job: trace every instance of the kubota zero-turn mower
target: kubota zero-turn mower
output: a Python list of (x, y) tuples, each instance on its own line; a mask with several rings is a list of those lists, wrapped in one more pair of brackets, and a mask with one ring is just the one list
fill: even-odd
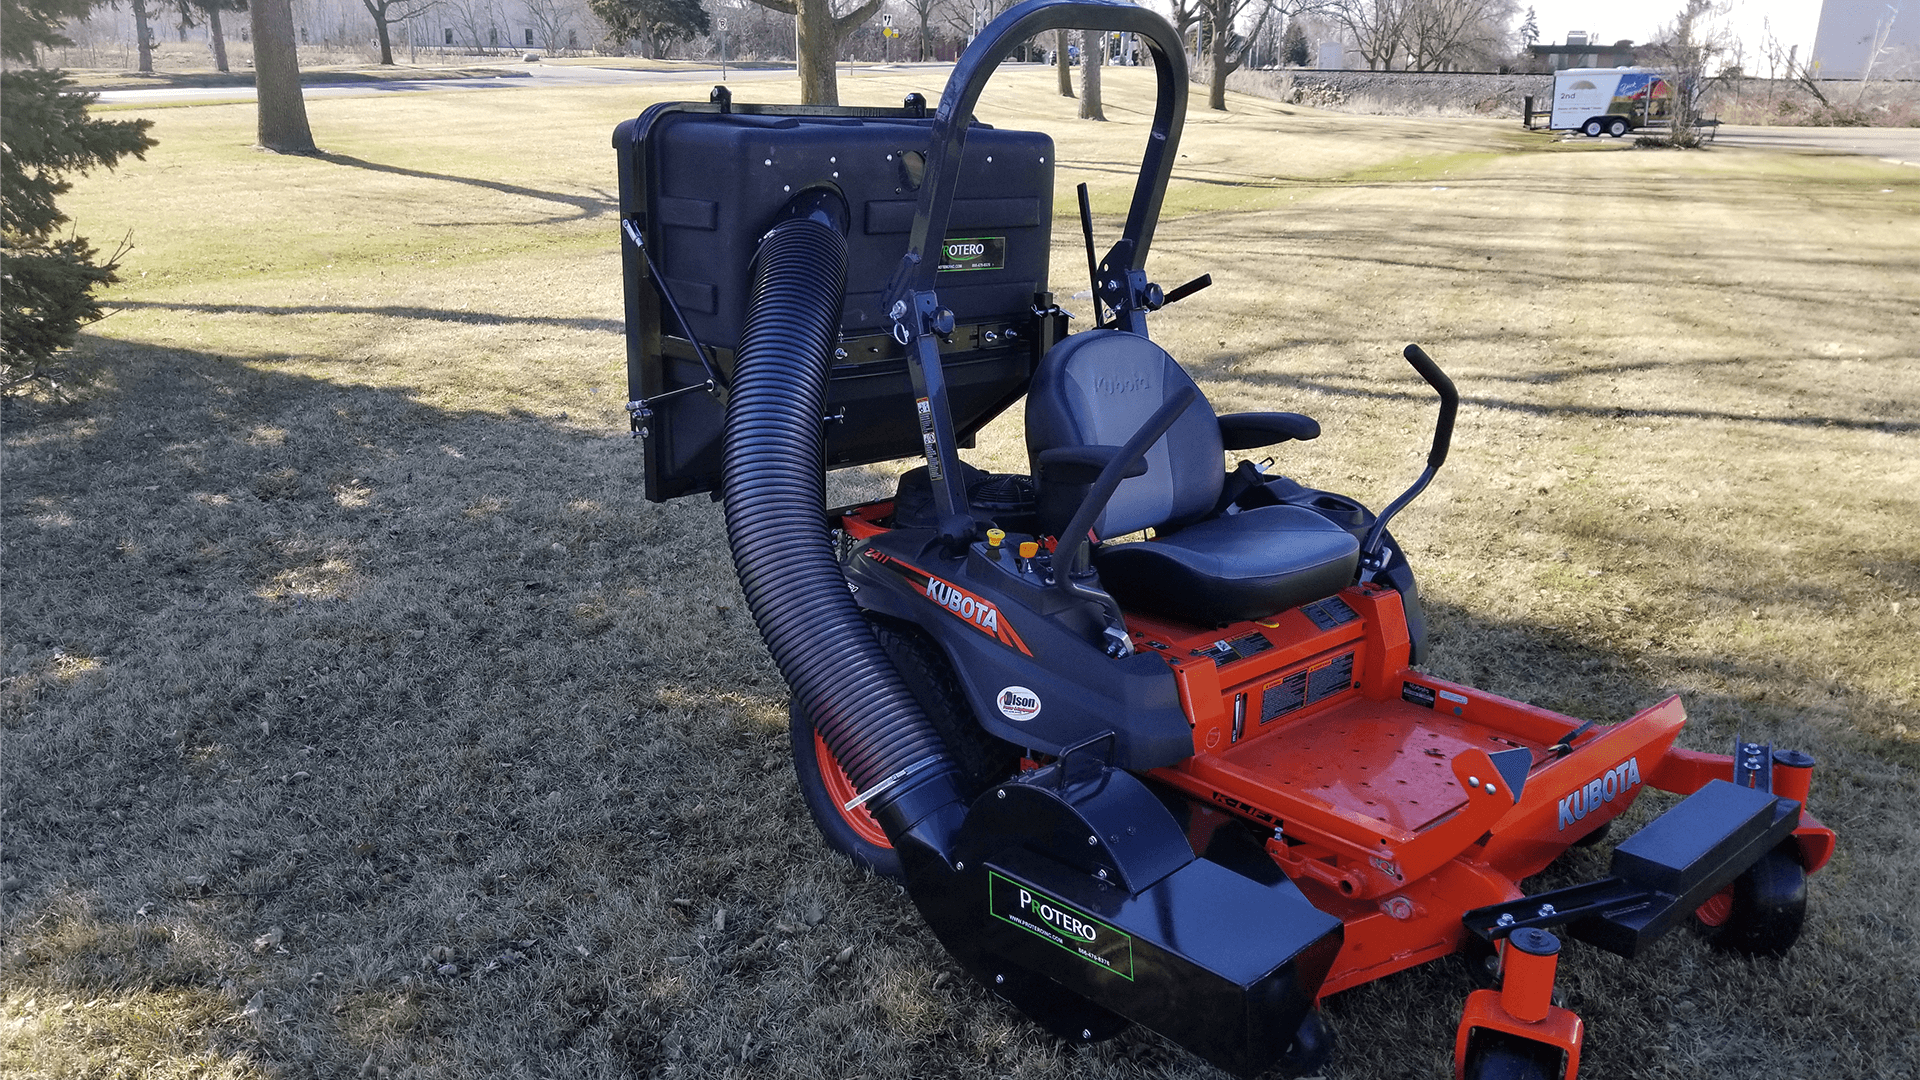
[[(1444, 463), (1458, 400), (1451, 382), (1417, 346), (1405, 356), (1441, 402), (1425, 473), (1382, 512), (1223, 455), (1317, 436), (1316, 421), (1287, 411), (1216, 415), (1191, 378), (1148, 334), (1148, 314), (1205, 282), (1162, 291), (1145, 267), (1184, 118), (1188, 80), (1178, 36), (1156, 13), (1111, 0), (1030, 0), (996, 18), (958, 62), (934, 111), (916, 94), (900, 109), (745, 105), (718, 88), (708, 103), (658, 104), (617, 129), (632, 412), (651, 500), (717, 492), (749, 608), (792, 691), (792, 746), (804, 799), (830, 845), (904, 886), (933, 932), (967, 972), (1039, 1025), (1071, 1042), (1101, 1041), (1138, 1022), (1238, 1075), (1317, 1067), (1331, 1047), (1316, 1004), (1328, 995), (1455, 952), (1471, 957), (1497, 986), (1468, 996), (1454, 1054), (1458, 1076), (1562, 1078), (1578, 1071), (1582, 1021), (1552, 1001), (1559, 932), (1629, 957), (1691, 917), (1722, 947), (1765, 954), (1793, 944), (1805, 909), (1805, 876), (1827, 862), (1835, 836), (1804, 810), (1813, 760), (1756, 743), (1723, 757), (1674, 747), (1685, 716), (1677, 699), (1603, 727), (1422, 674), (1427, 637), (1411, 568), (1387, 527)], [(995, 65), (1037, 34), (1066, 27), (1137, 34), (1155, 62), (1159, 98), (1122, 238), (1092, 264), (1095, 323), (1074, 333), (1048, 291), (1055, 152), (1048, 136), (978, 124), (971, 112)], [(1517, 886), (1575, 843), (1594, 840), (1648, 785), (1687, 796), (1615, 848), (1608, 877), (1532, 897)], [(983, 424), (1024, 400), (1028, 474), (989, 474), (959, 459)], [(825, 469), (918, 457), (891, 499), (835, 510), (824, 506)]]

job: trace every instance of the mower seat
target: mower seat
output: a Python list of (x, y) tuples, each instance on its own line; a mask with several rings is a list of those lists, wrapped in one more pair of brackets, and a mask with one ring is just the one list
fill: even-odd
[[(1195, 400), (1145, 456), (1146, 472), (1124, 479), (1093, 525), (1095, 537), (1112, 537), (1152, 528), (1156, 537), (1144, 542), (1099, 545), (1092, 558), (1102, 586), (1123, 606), (1205, 625), (1267, 616), (1332, 594), (1354, 581), (1359, 544), (1350, 532), (1310, 509), (1280, 504), (1232, 513), (1220, 505), (1225, 478), (1224, 452), (1318, 436), (1318, 425), (1307, 417), (1283, 412), (1216, 415), (1195, 386)], [(1027, 440), (1042, 532), (1055, 535), (1066, 526), (1090, 485), (1084, 469), (1060, 468), (1047, 451), (1078, 447), (1116, 447), (1126, 442), (1172, 394), (1195, 384), (1175, 360), (1148, 338), (1118, 330), (1092, 330), (1070, 336), (1047, 353), (1032, 379), (1026, 413)]]

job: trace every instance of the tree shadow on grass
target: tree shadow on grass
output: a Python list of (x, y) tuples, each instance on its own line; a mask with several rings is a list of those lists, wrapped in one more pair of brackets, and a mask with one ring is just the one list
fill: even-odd
[(519, 223), (529, 225), (542, 225), (597, 218), (614, 211), (617, 201), (602, 190), (592, 195), (573, 195), (492, 180), (439, 173), (374, 162), (344, 154), (323, 152), (316, 155), (317, 159), (336, 164), (378, 172), (476, 187), (503, 194), (560, 204), (573, 208), (575, 213)]
[[(1588, 405), (1568, 402), (1542, 403), (1479, 395), (1462, 395), (1462, 406), (1540, 417), (1583, 417), (1608, 420), (1655, 418), (1688, 421), (1721, 421), (1798, 428), (1832, 428), (1902, 434), (1920, 431), (1920, 420), (1884, 419), (1816, 414), (1770, 414), (1646, 404)], [(1284, 391), (1319, 394), (1327, 397), (1415, 403), (1429, 407), (1435, 400), (1430, 391), (1390, 389), (1363, 386), (1307, 375), (1247, 371), (1235, 366), (1241, 355), (1216, 354), (1186, 365), (1202, 381), (1238, 382)], [(1703, 360), (1695, 362), (1674, 361), (1652, 364), (1600, 364), (1567, 374), (1585, 377), (1655, 368), (1722, 365), (1739, 361)], [(1897, 361), (1903, 357), (1891, 354), (1868, 362)], [(1542, 377), (1522, 381), (1550, 383), (1557, 379)]]
[(624, 332), (624, 323), (620, 320), (596, 318), (522, 315), (506, 315), (490, 312), (399, 305), (301, 304), (275, 305), (134, 300), (114, 301), (114, 308), (153, 309), (219, 314), (293, 315), (302, 314), (360, 314), (402, 319), (477, 325), (538, 325), (610, 333)]

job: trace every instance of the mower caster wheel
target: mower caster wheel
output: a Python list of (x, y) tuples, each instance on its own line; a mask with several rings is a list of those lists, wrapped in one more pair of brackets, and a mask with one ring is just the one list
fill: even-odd
[(1752, 955), (1780, 956), (1796, 942), (1802, 928), (1807, 904), (1805, 870), (1788, 851), (1775, 848), (1736, 879), (1729, 889), (1703, 903), (1694, 913), (1694, 926), (1714, 948)]
[(1304, 1076), (1318, 1073), (1331, 1057), (1334, 1047), (1334, 1036), (1317, 1009), (1308, 1013), (1302, 1021), (1292, 1042), (1280, 1058), (1284, 1074)]
[(1483, 1030), (1475, 1033), (1476, 1037), (1467, 1054), (1464, 1072), (1465, 1080), (1562, 1080), (1564, 1073), (1564, 1055), (1559, 1048), (1498, 1032)]
[(1498, 989), (1500, 985), (1499, 960), (1496, 946), (1475, 934), (1468, 932), (1456, 954), (1460, 959), (1470, 982), (1476, 989)]

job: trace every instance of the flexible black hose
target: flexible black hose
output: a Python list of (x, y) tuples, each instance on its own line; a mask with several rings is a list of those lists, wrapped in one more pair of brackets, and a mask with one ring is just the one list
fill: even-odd
[(751, 297), (740, 339), (725, 420), (723, 458), (726, 522), (737, 573), (755, 621), (787, 683), (859, 793), (874, 792), (868, 808), (878, 811), (907, 791), (955, 772), (950, 756), (851, 598), (827, 528), (824, 497), (824, 413), (830, 358), (836, 340), (847, 258), (845, 205), (836, 193), (815, 191), (797, 196), (786, 218), (764, 237), (754, 263)]

